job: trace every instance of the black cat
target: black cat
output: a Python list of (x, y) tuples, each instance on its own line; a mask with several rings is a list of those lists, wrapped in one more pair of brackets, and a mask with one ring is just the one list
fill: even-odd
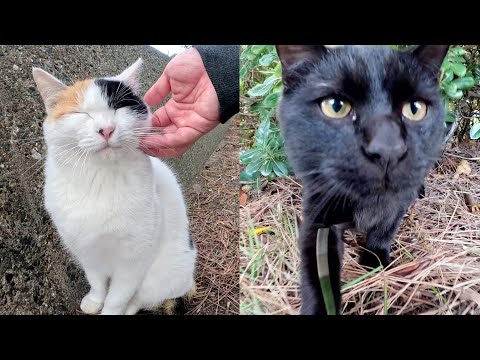
[(351, 46), (328, 48), (322, 45), (277, 45), (277, 51), (282, 63), (284, 91), (278, 110), (279, 123), (285, 140), (288, 158), (303, 187), (303, 221), (300, 228), (302, 314), (325, 314), (326, 310), (317, 273), (316, 246), (318, 228), (330, 228), (328, 239), (328, 265), (337, 314), (340, 308), (340, 273), (343, 244), (342, 240), (344, 224), (353, 226), (367, 234), (367, 250), (362, 254), (361, 263), (373, 267), (389, 265), (391, 244), (402, 218), (415, 198), (422, 194), (424, 177), (441, 153), (443, 136), (445, 130), (443, 101), (439, 92), (439, 71), (449, 45), (422, 45), (406, 51), (397, 51), (385, 46)]

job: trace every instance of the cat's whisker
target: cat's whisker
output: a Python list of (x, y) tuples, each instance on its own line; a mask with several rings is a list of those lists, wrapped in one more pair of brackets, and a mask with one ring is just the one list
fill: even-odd
[(82, 150), (81, 148), (77, 148), (78, 150), (73, 153), (73, 154), (61, 165), (66, 166), (71, 162), (71, 160), (75, 158), (75, 156), (77, 156)]
[[(42, 156), (41, 159), (37, 160), (34, 164), (27, 168), (20, 176), (21, 177), (25, 176), (25, 175), (29, 170), (33, 168), (38, 164), (43, 161), (46, 157), (46, 155), (44, 156)], [(32, 174), (31, 175), (32, 177), (34, 173), (36, 173), (38, 169)]]
[(80, 173), (80, 175), (84, 174), (83, 172), (84, 168), (87, 158), (90, 154), (90, 151), (87, 149), (85, 153), (85, 157), (83, 161)]
[(71, 150), (76, 148), (78, 146), (74, 145), (67, 149), (65, 149), (59, 153), (54, 154), (58, 157), (61, 157), (63, 154), (67, 152), (67, 153)]
[(75, 162), (72, 168), (73, 169), (73, 173), (74, 177), (77, 169), (77, 165), (82, 158), (86, 151), (87, 150), (83, 149)]

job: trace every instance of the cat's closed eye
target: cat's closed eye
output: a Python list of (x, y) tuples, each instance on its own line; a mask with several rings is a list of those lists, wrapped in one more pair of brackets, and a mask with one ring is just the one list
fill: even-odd
[(402, 108), (402, 114), (408, 119), (414, 121), (419, 121), (426, 117), (427, 110), (427, 106), (424, 101), (417, 100), (415, 101), (411, 101), (404, 104)]
[(351, 103), (339, 96), (330, 96), (320, 100), (320, 107), (325, 116), (338, 119), (347, 117), (352, 111)]

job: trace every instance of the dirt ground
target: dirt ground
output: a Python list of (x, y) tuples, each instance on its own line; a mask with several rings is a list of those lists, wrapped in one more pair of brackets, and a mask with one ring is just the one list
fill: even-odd
[(234, 119), (227, 135), (206, 164), (204, 170), (195, 179), (188, 194), (189, 211), (192, 231), (194, 235), (194, 241), (198, 248), (197, 283), (198, 293), (188, 308), (188, 314), (239, 314), (239, 250), (238, 246), (239, 232), (238, 214), (239, 210), (238, 188), (239, 168), (238, 160), (239, 138), (238, 121)]

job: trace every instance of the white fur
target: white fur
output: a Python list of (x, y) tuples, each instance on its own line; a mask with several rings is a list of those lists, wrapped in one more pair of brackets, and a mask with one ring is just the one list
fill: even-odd
[[(150, 157), (138, 149), (138, 137), (132, 131), (150, 125), (150, 112), (147, 120), (139, 120), (126, 109), (110, 110), (97, 87), (93, 84), (88, 90), (80, 110), (89, 114), (74, 114), (60, 120), (44, 122), (44, 133), (48, 149), (45, 173), (45, 206), (53, 221), (64, 244), (77, 260), (85, 272), (91, 289), (81, 302), (81, 309), (86, 313), (119, 314), (134, 314), (140, 309), (148, 309), (157, 306), (165, 300), (185, 295), (193, 286), (196, 251), (190, 247), (188, 220), (182, 192), (173, 172), (159, 159)], [(107, 141), (98, 133), (98, 128), (115, 125), (115, 130), (110, 140), (112, 147), (102, 150)]]

